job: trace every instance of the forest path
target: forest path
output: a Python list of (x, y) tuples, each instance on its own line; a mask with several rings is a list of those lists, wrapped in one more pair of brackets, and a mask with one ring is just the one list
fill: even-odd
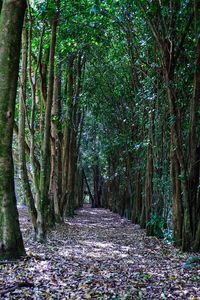
[(25, 209), (20, 209), (20, 220), (28, 256), (24, 260), (12, 265), (0, 266), (0, 288), (12, 286), (14, 282), (28, 280), (34, 283), (34, 288), (18, 289), (0, 299), (72, 299), (76, 300), (91, 299), (113, 299), (117, 300), (126, 299), (200, 299), (200, 289), (198, 285), (200, 277), (200, 271), (196, 269), (184, 269), (183, 265), (187, 255), (181, 255), (174, 247), (166, 245), (154, 237), (145, 237), (145, 231), (123, 219), (118, 215), (104, 209), (92, 209), (87, 206), (77, 211), (75, 218), (67, 219), (65, 224), (57, 226), (49, 236), (47, 244), (43, 245), (32, 241), (30, 237), (31, 230)]

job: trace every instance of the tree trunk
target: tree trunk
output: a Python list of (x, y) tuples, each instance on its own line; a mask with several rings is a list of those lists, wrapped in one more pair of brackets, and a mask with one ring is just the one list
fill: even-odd
[(140, 224), (141, 220), (142, 208), (142, 188), (141, 175), (139, 171), (137, 171), (135, 175), (136, 179), (135, 184), (135, 193), (132, 215), (132, 222), (138, 224)]
[(182, 243), (182, 238), (183, 218), (183, 207), (181, 191), (181, 182), (178, 177), (180, 174), (180, 168), (176, 153), (173, 148), (174, 147), (171, 147), (170, 154), (171, 173), (172, 189), (172, 196), (173, 200), (172, 204), (173, 216), (173, 234), (175, 242), (176, 245), (180, 247)]
[[(98, 161), (93, 167), (93, 181), (94, 197), (94, 207), (99, 208), (97, 207), (101, 207), (100, 198), (100, 184), (101, 186), (100, 177), (100, 169), (98, 163)], [(95, 159), (98, 160), (98, 158)]]
[(74, 129), (72, 124), (75, 124), (72, 122), (74, 121), (70, 122), (71, 127), (70, 134), (69, 152), (68, 161), (68, 171), (67, 180), (68, 178), (67, 185), (68, 195), (67, 212), (69, 216), (73, 216), (74, 214), (74, 197), (75, 179), (76, 167), (75, 163), (76, 145), (75, 129)]
[(147, 223), (150, 219), (152, 206), (153, 188), (153, 158), (152, 145), (150, 140), (148, 147), (147, 154), (147, 164), (146, 168), (145, 185), (145, 197), (144, 201), (145, 209), (145, 226)]
[(1, 134), (0, 145), (0, 256), (11, 257), (18, 257), (24, 254), (25, 252), (19, 225), (14, 186), (14, 172), (12, 154), (12, 148), (13, 132), (14, 118), (15, 104), (17, 85), (19, 66), (20, 51), (21, 45), (21, 35), (23, 24), (24, 15), (26, 7), (26, 2), (22, 0), (21, 1), (5, 0), (1, 11), (0, 22), (0, 74), (0, 130)]
[(21, 88), (20, 92), (19, 111), (19, 136), (18, 134), (19, 140), (19, 165), (21, 177), (23, 191), (25, 195), (26, 204), (27, 204), (30, 217), (31, 217), (32, 224), (35, 231), (36, 233), (36, 227), (37, 212), (35, 207), (34, 200), (31, 189), (29, 181), (27, 169), (26, 165), (25, 142), (25, 110), (26, 94), (27, 60), (27, 33), (26, 28), (23, 29), (22, 40), (22, 65)]
[(94, 199), (92, 194), (90, 188), (86, 175), (84, 169), (82, 169), (82, 174), (83, 178), (85, 181), (85, 182), (88, 192), (91, 202), (93, 208)]
[(81, 120), (82, 120), (81, 116), (81, 112), (78, 111), (79, 99), (81, 87), (82, 79), (82, 69), (85, 59), (80, 52), (77, 58), (77, 68), (74, 80), (74, 83), (76, 83), (75, 90), (75, 94), (73, 97), (72, 107), (70, 104), (69, 111), (69, 119), (68, 128), (70, 131), (69, 142), (68, 165), (68, 179), (67, 183), (68, 197), (68, 211), (69, 215), (74, 216), (75, 200), (75, 187), (77, 172), (78, 155), (80, 144), (78, 138), (78, 134), (81, 135), (81, 125), (82, 127)]
[(59, 65), (59, 70), (57, 75), (54, 80), (54, 89), (53, 104), (52, 111), (51, 134), (52, 137), (51, 142), (51, 175), (49, 192), (53, 201), (55, 221), (59, 223), (63, 220), (62, 219), (60, 209), (61, 199), (62, 187), (60, 178), (62, 178), (62, 171), (61, 152), (60, 129), (59, 125), (61, 114), (61, 65)]
[(55, 58), (56, 38), (56, 33), (58, 21), (56, 12), (54, 16), (53, 16), (51, 28), (52, 28), (51, 35), (51, 41), (49, 63), (48, 86), (48, 90), (46, 108), (45, 112), (44, 133), (41, 152), (41, 161), (40, 184), (40, 195), (39, 200), (38, 207), (37, 228), (38, 226), (37, 239), (41, 241), (45, 240), (46, 236), (46, 232), (48, 224), (48, 218), (51, 213), (50, 209), (50, 205), (48, 197), (49, 188), (50, 180), (50, 152), (51, 120), (51, 111), (53, 99), (54, 75), (54, 62)]
[(67, 85), (67, 90), (66, 94), (68, 98), (68, 112), (65, 123), (64, 132), (63, 142), (62, 157), (63, 164), (62, 173), (63, 171), (62, 178), (62, 195), (61, 212), (64, 217), (68, 200), (69, 192), (67, 189), (68, 181), (69, 156), (70, 146), (71, 130), (72, 122), (71, 124), (72, 118), (73, 103), (74, 87), (74, 76), (73, 72), (74, 64), (74, 57), (75, 56), (71, 55), (68, 58), (68, 65), (67, 82), (66, 87)]

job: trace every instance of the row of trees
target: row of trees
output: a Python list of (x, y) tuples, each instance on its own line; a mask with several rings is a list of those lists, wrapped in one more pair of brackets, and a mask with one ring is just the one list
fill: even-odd
[[(28, 208), (32, 223), (35, 237), (38, 241), (45, 242), (47, 230), (57, 222), (62, 222), (65, 215), (73, 215), (75, 207), (80, 205), (83, 195), (82, 172), (78, 166), (81, 128), (83, 123), (83, 112), (78, 106), (80, 96), (85, 65), (85, 55), (81, 45), (71, 45), (75, 32), (68, 33), (64, 32), (64, 25), (68, 17), (70, 7), (72, 15), (77, 9), (72, 6), (66, 7), (64, 3), (57, 1), (42, 5), (30, 5), (26, 6), (26, 2), (4, 1), (1, 13), (1, 47), (2, 51), (1, 56), (1, 88), (6, 93), (1, 93), (1, 133), (3, 137), (1, 141), (1, 177), (0, 246), (2, 256), (18, 256), (24, 253), (24, 249), (19, 227), (14, 186), (14, 172), (12, 160), (12, 142), (14, 129), (13, 156), (20, 179), (20, 195), (24, 195), (24, 200)], [(20, 69), (17, 93), (17, 82), (19, 66), (20, 44), (22, 49), (21, 54)], [(78, 19), (72, 30), (76, 30)], [(16, 12), (16, 21), (12, 18)], [(14, 107), (16, 107), (16, 113), (14, 119)], [(18, 102), (15, 103), (16, 93)], [(10, 22), (8, 27), (7, 20)]]
[(12, 155), (20, 178), (20, 195), (23, 195), (32, 221), (34, 234), (38, 241), (45, 241), (47, 230), (57, 222), (62, 222), (66, 215), (73, 216), (75, 208), (82, 205), (84, 189), (88, 189), (94, 207), (102, 206), (119, 213), (146, 228), (149, 234), (159, 234), (153, 220), (163, 220), (173, 230), (175, 244), (185, 250), (200, 250), (199, 147), (200, 48), (199, 33), (199, 1), (148, 1), (82, 1), (75, 2), (71, 1), (52, 0), (47, 3), (3, 0), (0, 18), (0, 66), (0, 128), (1, 132), (0, 151), (0, 256), (19, 256), (25, 252), (19, 227), (14, 186), (14, 173)]
[(200, 76), (199, 19), (200, 5), (199, 1), (151, 1), (136, 1), (135, 5), (131, 1), (127, 1), (123, 4), (110, 11), (102, 11), (105, 16), (110, 16), (112, 23), (107, 29), (106, 34), (108, 38), (107, 42), (97, 49), (87, 66), (88, 75), (87, 98), (91, 100), (90, 107), (91, 115), (87, 118), (99, 120), (97, 130), (95, 124), (91, 125), (91, 134), (97, 133), (92, 142), (97, 147), (96, 154), (101, 150), (103, 155), (99, 156), (99, 166), (104, 177), (102, 205), (131, 219), (136, 223), (147, 229), (147, 233), (163, 236), (162, 230), (165, 226), (173, 229), (173, 237), (175, 244), (185, 250), (199, 250), (200, 239), (199, 156), (199, 130)]

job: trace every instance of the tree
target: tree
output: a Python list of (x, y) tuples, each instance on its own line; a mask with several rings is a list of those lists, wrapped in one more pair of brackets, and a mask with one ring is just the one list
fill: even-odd
[(17, 87), (19, 64), (21, 41), (21, 35), (23, 24), (24, 15), (26, 8), (26, 1), (22, 0), (18, 1), (4, 0), (0, 17), (0, 66), (1, 64), (0, 73), (0, 130), (1, 134), (0, 145), (0, 255), (7, 257), (18, 257), (25, 253), (19, 225), (14, 185), (14, 172), (12, 154), (12, 150), (13, 128), (14, 122), (15, 102)]
[[(55, 11), (52, 18), (51, 25), (51, 38), (50, 49), (49, 62), (48, 85), (48, 90), (46, 104), (44, 124), (44, 129), (42, 146), (41, 157), (40, 183), (40, 194), (38, 204), (38, 209), (37, 224), (38, 226), (37, 239), (41, 241), (46, 238), (46, 229), (48, 226), (50, 211), (49, 199), (48, 194), (50, 182), (50, 145), (51, 123), (51, 113), (53, 100), (54, 82), (54, 66), (55, 58), (56, 40), (56, 36), (58, 21), (59, 12), (58, 12), (55, 7)], [(59, 0), (56, 4), (59, 10)]]
[(22, 34), (22, 69), (21, 84), (19, 104), (19, 143), (18, 147), (19, 157), (19, 167), (21, 180), (22, 184), (22, 188), (25, 194), (25, 203), (27, 204), (33, 227), (35, 232), (37, 231), (37, 227), (36, 223), (37, 217), (37, 212), (35, 206), (34, 200), (30, 185), (26, 163), (25, 140), (25, 118), (26, 114), (25, 110), (26, 102), (26, 90), (27, 68), (27, 30), (24, 25), (24, 28)]

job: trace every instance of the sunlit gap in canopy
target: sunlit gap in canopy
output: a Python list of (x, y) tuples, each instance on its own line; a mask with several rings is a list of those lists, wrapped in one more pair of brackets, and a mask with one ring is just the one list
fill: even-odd
[(29, 0), (29, 2), (28, 2), (31, 7), (36, 9), (36, 5), (37, 7), (38, 5), (42, 7), (39, 8), (43, 9), (41, 8), (47, 5), (47, 1), (45, 0)]

